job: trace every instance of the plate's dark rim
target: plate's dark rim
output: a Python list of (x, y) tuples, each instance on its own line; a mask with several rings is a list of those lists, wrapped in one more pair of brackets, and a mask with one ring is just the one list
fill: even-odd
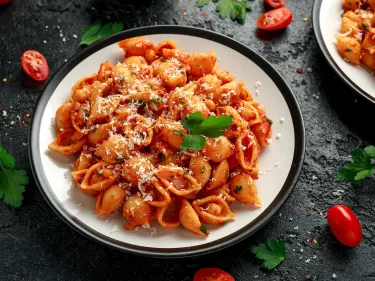
[[(48, 83), (36, 106), (30, 130), (29, 155), (33, 174), (41, 192), (54, 211), (69, 225), (80, 233), (93, 240), (116, 249), (136, 254), (154, 257), (187, 257), (207, 254), (227, 247), (244, 239), (258, 230), (277, 212), (287, 199), (295, 186), (303, 164), (305, 149), (305, 130), (301, 112), (296, 99), (288, 85), (278, 72), (264, 59), (256, 53), (244, 45), (228, 37), (209, 31), (197, 28), (176, 26), (155, 26), (134, 29), (122, 32), (106, 38), (86, 48), (74, 56), (58, 70)], [(277, 86), (283, 95), (289, 108), (293, 122), (295, 138), (295, 146), (292, 167), (280, 192), (268, 208), (262, 214), (249, 224), (241, 229), (223, 238), (203, 245), (180, 248), (162, 249), (138, 246), (118, 241), (102, 234), (89, 227), (70, 214), (56, 197), (48, 182), (42, 167), (39, 146), (39, 134), (41, 122), (45, 107), (54, 91), (64, 77), (79, 63), (86, 58), (104, 47), (124, 39), (139, 36), (144, 36), (153, 34), (177, 34), (195, 36), (211, 40), (227, 46), (239, 52), (255, 63), (267, 73)]]
[(313, 13), (312, 17), (313, 21), (313, 25), (315, 36), (318, 42), (318, 44), (326, 59), (330, 65), (336, 72), (342, 80), (356, 92), (361, 95), (369, 101), (375, 104), (375, 98), (373, 97), (363, 90), (348, 76), (345, 73), (337, 64), (329, 52), (322, 35), (320, 23), (320, 15), (321, 7), (323, 0), (315, 0), (313, 8)]

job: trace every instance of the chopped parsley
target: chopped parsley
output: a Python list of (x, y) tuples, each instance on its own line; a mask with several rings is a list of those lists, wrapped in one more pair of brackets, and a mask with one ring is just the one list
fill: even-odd
[(234, 192), (237, 193), (239, 193), (242, 189), (243, 187), (241, 185), (237, 185), (235, 188)]
[(116, 160), (116, 163), (122, 163), (124, 161), (124, 157), (122, 156), (120, 156), (114, 160)]
[(201, 175), (202, 173), (203, 175), (206, 170), (206, 168), (204, 167), (202, 167), (201, 171)]
[(184, 136), (184, 131), (180, 130), (174, 130), (173, 132), (178, 135), (183, 136)]
[(207, 226), (206, 223), (203, 223), (200, 228), (200, 229), (203, 233), (207, 235), (208, 234), (207, 230)]
[(161, 99), (159, 98), (154, 98), (150, 100), (150, 103), (160, 103), (161, 101)]
[(344, 50), (346, 51), (344, 52), (352, 52), (352, 50), (348, 48)]

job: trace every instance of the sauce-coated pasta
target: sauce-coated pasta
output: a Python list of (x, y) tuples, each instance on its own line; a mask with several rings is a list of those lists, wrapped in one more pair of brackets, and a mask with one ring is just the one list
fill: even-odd
[[(74, 182), (81, 191), (88, 195), (96, 196), (95, 212), (100, 216), (118, 212), (125, 218), (125, 230), (132, 230), (139, 226), (147, 226), (154, 221), (166, 228), (177, 228), (181, 226), (203, 238), (209, 234), (205, 224), (223, 224), (236, 218), (230, 206), (235, 200), (256, 206), (262, 205), (255, 183), (259, 169), (258, 158), (262, 148), (267, 146), (272, 133), (271, 124), (263, 108), (255, 101), (243, 81), (237, 81), (234, 76), (219, 67), (215, 52), (189, 54), (179, 49), (174, 41), (162, 41), (157, 46), (143, 36), (119, 41), (119, 47), (125, 51), (125, 62), (114, 65), (107, 61), (101, 64), (98, 73), (82, 78), (72, 87), (71, 98), (56, 111), (56, 139), (49, 145), (50, 149), (66, 154), (78, 154), (71, 173)], [(194, 113), (200, 113), (203, 119), (212, 116), (231, 116), (230, 127), (214, 138), (204, 137), (206, 141), (202, 150), (184, 150), (181, 146), (189, 131), (181, 121)]]

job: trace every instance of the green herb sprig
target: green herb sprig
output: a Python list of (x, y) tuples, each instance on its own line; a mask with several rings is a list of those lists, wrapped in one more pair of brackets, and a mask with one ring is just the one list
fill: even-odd
[[(211, 0), (216, 3), (216, 10), (222, 18), (226, 18), (230, 16), (232, 20), (238, 20), (242, 21), (245, 19), (247, 11), (251, 10), (250, 9), (250, 6), (247, 0)], [(198, 7), (202, 7), (208, 5), (210, 2), (210, 0), (197, 0), (197, 5)]]
[(23, 198), (23, 194), (25, 190), (25, 185), (29, 183), (29, 179), (25, 170), (15, 170), (15, 161), (13, 157), (9, 154), (0, 146), (0, 199), (3, 199), (5, 203), (13, 207), (17, 208), (21, 206)]
[(232, 122), (232, 117), (228, 116), (211, 116), (205, 119), (203, 115), (199, 112), (195, 112), (182, 120), (181, 122), (184, 127), (190, 132), (184, 139), (180, 147), (183, 149), (200, 150), (204, 148), (206, 143), (204, 136), (212, 138), (217, 138), (224, 135), (224, 130), (228, 129)]
[(375, 146), (367, 146), (363, 151), (359, 150), (355, 150), (351, 152), (353, 162), (348, 162), (340, 169), (338, 173), (338, 177), (340, 180), (353, 182), (351, 183), (356, 184), (361, 180), (370, 177), (374, 174), (375, 170)]
[(123, 30), (123, 24), (119, 23), (106, 23), (102, 25), (101, 21), (97, 20), (92, 24), (85, 28), (82, 32), (82, 38), (78, 46), (89, 45), (90, 45), (99, 40), (106, 37), (119, 32)]
[(254, 254), (255, 254), (257, 259), (263, 260), (260, 264), (260, 268), (272, 269), (279, 265), (286, 257), (286, 248), (284, 242), (281, 240), (274, 240), (268, 239), (266, 243), (266, 245), (262, 243), (257, 245), (258, 246), (252, 246), (248, 249)]

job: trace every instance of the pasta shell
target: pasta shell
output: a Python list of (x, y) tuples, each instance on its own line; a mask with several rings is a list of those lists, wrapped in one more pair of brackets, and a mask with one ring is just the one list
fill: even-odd
[(244, 121), (240, 114), (231, 106), (222, 106), (224, 107), (220, 107), (217, 109), (217, 113), (221, 115), (231, 116), (232, 118), (232, 122), (230, 126), (226, 131), (225, 129), (225, 134), (224, 134), (227, 138), (232, 139), (239, 137), (242, 131), (246, 130), (248, 126), (249, 125), (247, 121)]
[(190, 55), (187, 53), (181, 50), (177, 49), (165, 49), (165, 47), (162, 51), (162, 56), (165, 58), (170, 59), (174, 58), (178, 60), (183, 63), (187, 63), (186, 62)]
[(211, 73), (215, 65), (216, 61), (216, 55), (213, 51), (209, 53), (196, 53), (190, 56), (188, 60), (187, 61), (188, 67), (189, 65), (188, 73), (193, 76), (197, 76), (200, 77)]
[(151, 221), (155, 216), (155, 209), (141, 198), (137, 195), (131, 195), (125, 202), (123, 206), (123, 217), (127, 219), (128, 223), (135, 226), (140, 225), (146, 225), (150, 223)]
[(253, 125), (254, 125), (260, 122), (260, 117), (257, 109), (253, 106), (251, 102), (245, 101), (240, 101), (239, 103), (239, 107), (238, 112), (244, 120), (248, 121), (250, 126)]
[(161, 184), (159, 180), (155, 178), (154, 178), (152, 179), (151, 180), (151, 184), (148, 186), (152, 187), (148, 190), (146, 188), (146, 192), (151, 195), (145, 198), (143, 200), (150, 199), (146, 201), (151, 205), (155, 207), (163, 207), (167, 205), (171, 202), (171, 198), (169, 194)]
[(61, 132), (62, 130), (71, 128), (73, 127), (71, 119), (71, 117), (72, 103), (67, 103), (62, 105), (57, 109), (55, 116), (56, 130), (56, 132), (57, 134)]
[(76, 170), (88, 169), (90, 167), (96, 162), (93, 155), (90, 151), (90, 150), (86, 148), (86, 149), (84, 148), (77, 159), (76, 168)]
[(114, 115), (115, 119), (120, 121), (123, 120), (127, 119), (128, 117), (136, 114), (138, 109), (135, 105), (131, 104), (126, 104), (128, 105), (119, 105), (119, 107), (115, 110)]
[(167, 122), (161, 125), (161, 135), (164, 140), (165, 141), (174, 148), (179, 149), (183, 141), (187, 134), (186, 130), (181, 123), (177, 122)]
[(129, 149), (130, 146), (135, 146), (127, 139), (120, 135), (114, 135), (107, 140), (101, 145), (97, 148), (95, 154), (100, 157), (104, 161), (110, 163), (121, 163), (128, 157)]
[(272, 134), (272, 128), (269, 119), (266, 118), (268, 117), (263, 117), (260, 123), (254, 124), (256, 125), (251, 126), (251, 130), (254, 134), (256, 137), (256, 138), (260, 145), (264, 147), (268, 146), (268, 139), (270, 139)]
[(242, 135), (237, 139), (236, 144), (236, 148), (235, 156), (237, 160), (241, 167), (245, 170), (252, 170), (258, 158), (260, 150), (259, 146), (256, 139), (254, 135), (250, 130), (247, 130), (242, 133)]
[(192, 172), (192, 175), (202, 187), (207, 183), (211, 175), (211, 166), (208, 160), (201, 156), (195, 156), (190, 159), (189, 168)]
[(215, 64), (214, 68), (212, 72), (212, 74), (213, 74), (219, 78), (222, 82), (224, 84), (226, 84), (231, 82), (235, 80), (234, 76), (229, 73), (228, 71), (220, 69), (218, 65), (219, 64)]
[(209, 116), (209, 110), (204, 102), (197, 96), (192, 96), (191, 98), (182, 109), (181, 112), (181, 117), (182, 119), (193, 113), (197, 112), (200, 113), (206, 118)]
[(187, 77), (186, 72), (182, 65), (179, 61), (175, 60), (165, 60), (167, 61), (159, 63), (154, 69), (154, 76), (159, 76), (162, 80), (166, 87), (170, 88), (181, 87), (185, 85), (187, 81)]
[(102, 82), (106, 81), (109, 77), (113, 68), (112, 64), (107, 61), (103, 62), (102, 62), (99, 69), (97, 77), (98, 80)]
[(111, 77), (113, 80), (115, 89), (122, 93), (125, 97), (127, 95), (129, 88), (130, 90), (135, 83), (136, 77), (136, 76), (132, 74), (127, 65), (119, 64), (113, 68), (113, 69), (111, 73)]
[(214, 224), (222, 224), (227, 221), (235, 218), (236, 216), (230, 209), (228, 205), (224, 199), (219, 197), (220, 196), (212, 195), (210, 196), (199, 200), (193, 201), (192, 205), (194, 209), (199, 216), (203, 222)]
[(204, 237), (208, 235), (209, 233), (207, 230), (205, 234), (201, 229), (202, 225), (199, 219), (199, 217), (190, 204), (186, 199), (182, 199), (182, 202), (180, 211), (179, 215), (180, 221), (183, 227), (196, 234)]
[(87, 141), (87, 140), (86, 136), (78, 140), (72, 140), (72, 138), (76, 132), (76, 130), (74, 129), (64, 129), (48, 147), (50, 149), (60, 152), (64, 154), (69, 155), (75, 154), (82, 150), (83, 146), (85, 145)]
[(153, 138), (153, 130), (151, 126), (151, 122), (143, 116), (136, 114), (138, 115), (129, 116), (126, 120), (126, 121), (123, 125), (123, 131), (128, 138), (132, 140), (132, 144), (133, 143), (139, 146), (146, 146), (150, 144)]
[(147, 50), (152, 48), (154, 46), (153, 45), (152, 41), (146, 38), (142, 37), (133, 37), (135, 38), (131, 38), (123, 40), (118, 43), (119, 47), (123, 49), (124, 50), (127, 57), (132, 56), (144, 56)]
[(137, 185), (140, 180), (141, 182), (143, 178), (151, 178), (152, 175), (155, 168), (154, 167), (150, 161), (144, 156), (136, 156), (138, 157), (134, 157), (127, 159), (124, 163), (123, 168), (124, 174), (124, 178), (130, 183)]
[(191, 175), (182, 168), (173, 166), (161, 166), (156, 174), (156, 175), (160, 180), (165, 187), (171, 192), (179, 196), (183, 196), (200, 190), (201, 186)]
[(240, 99), (246, 101), (251, 102), (253, 99), (253, 97), (251, 93), (245, 85), (242, 85), (241, 89), (240, 90)]
[[(82, 190), (102, 191), (108, 188), (115, 183), (118, 177), (118, 170), (110, 169), (107, 168), (108, 164), (104, 162), (100, 162), (90, 167), (86, 173), (84, 178), (80, 186)], [(106, 171), (106, 173), (103, 172)]]
[(220, 162), (230, 157), (234, 152), (234, 147), (231, 143), (226, 137), (222, 136), (220, 137), (215, 139), (211, 138), (207, 138), (205, 147), (203, 151), (204, 155), (214, 162)]
[(213, 189), (209, 190), (205, 187), (199, 194), (199, 198), (204, 198), (212, 195), (216, 195), (221, 198), (222, 198), (229, 204), (230, 204), (235, 201), (235, 198), (230, 195), (229, 192), (229, 186), (228, 184), (224, 184), (223, 186)]
[(234, 81), (229, 83), (228, 83), (221, 86), (219, 91), (220, 93), (220, 97), (218, 101), (219, 105), (223, 106), (228, 105), (236, 105), (239, 101), (241, 89), (243, 85), (243, 82)]
[(159, 43), (154, 49), (157, 56), (161, 56), (163, 54), (163, 50), (166, 49), (176, 49), (177, 47), (176, 43), (175, 42), (170, 40), (166, 40)]
[(156, 217), (158, 222), (162, 227), (169, 228), (178, 228), (180, 225), (180, 220), (179, 216), (182, 203), (181, 199), (174, 197), (169, 204), (157, 209), (156, 212)]
[(97, 81), (97, 75), (96, 73), (89, 76), (86, 76), (78, 80), (72, 88), (71, 91), (72, 95), (77, 89), (82, 89), (86, 86), (93, 84), (96, 79)]
[(112, 81), (114, 80), (110, 79), (109, 79), (105, 81), (107, 82), (102, 82), (96, 81), (91, 85), (89, 93), (90, 100), (93, 105), (98, 99), (109, 95), (111, 91), (112, 89), (113, 91)]
[(231, 196), (232, 196), (239, 201), (257, 206), (261, 206), (262, 204), (258, 196), (258, 192), (254, 181), (249, 175), (242, 173), (237, 175), (236, 175), (231, 181), (229, 185), (230, 191)]
[(105, 191), (103, 192), (97, 197), (96, 202), (96, 210), (95, 208), (96, 213), (100, 216), (107, 214), (113, 213), (114, 212), (120, 208), (124, 200), (126, 193), (125, 195), (125, 190), (118, 185), (113, 185)]
[(212, 177), (211, 180), (208, 185), (207, 188), (209, 190), (216, 188), (225, 184), (229, 176), (229, 165), (227, 160), (223, 160), (217, 167), (212, 173)]
[(122, 97), (118, 95), (113, 95), (115, 96), (110, 96), (103, 98), (98, 98), (94, 104), (91, 110), (91, 112), (88, 121), (88, 126), (95, 123), (102, 121), (108, 116), (114, 112), (115, 110), (119, 105), (122, 99)]
[(90, 128), (90, 132), (88, 135), (88, 141), (90, 145), (95, 147), (96, 146), (103, 143), (104, 142), (110, 137), (110, 135), (116, 134), (120, 132), (120, 122), (111, 122), (109, 123), (92, 125)]
[(71, 172), (72, 177), (74, 182), (79, 189), (84, 193), (88, 195), (91, 195), (96, 196), (100, 194), (100, 191), (91, 190), (83, 189), (81, 188), (81, 184), (88, 170), (89, 169), (85, 169), (83, 170), (75, 171)]
[(205, 99), (209, 99), (217, 102), (220, 98), (220, 93), (219, 91), (222, 84), (221, 80), (217, 78), (217, 76), (211, 74), (207, 74), (199, 79), (197, 83), (197, 89), (196, 94), (199, 95), (203, 96)]
[(86, 125), (88, 118), (90, 114), (90, 107), (89, 103), (84, 103), (74, 102), (71, 104), (73, 104), (71, 112), (71, 119), (74, 129), (85, 134), (89, 134), (89, 130), (86, 129)]

